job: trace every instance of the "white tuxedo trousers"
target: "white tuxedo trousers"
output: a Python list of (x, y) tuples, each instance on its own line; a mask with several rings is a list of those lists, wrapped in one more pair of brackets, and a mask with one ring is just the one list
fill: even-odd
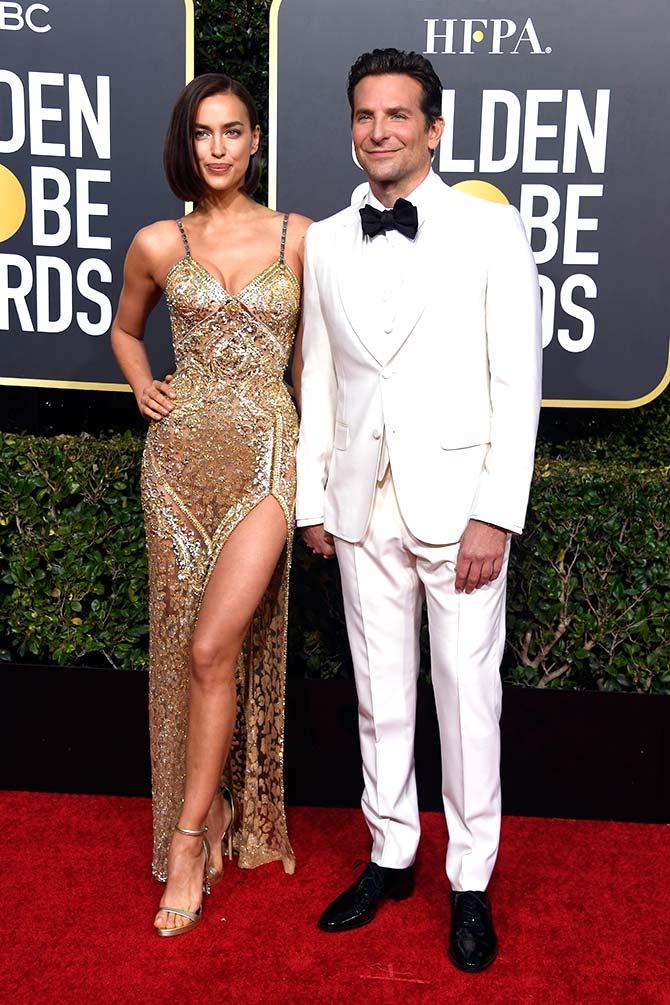
[(406, 868), (415, 860), (420, 834), (414, 765), (414, 745), (421, 609), (425, 595), (429, 620), (432, 678), (440, 731), (443, 800), (449, 836), (445, 868), (453, 890), (486, 890), (495, 863), (500, 831), (499, 723), (502, 692), (499, 671), (505, 636), (505, 599), (509, 541), (499, 579), (469, 594), (455, 592), (455, 568), (459, 543), (440, 546), (423, 544), (410, 533), (400, 512), (389, 468), (377, 486), (371, 520), (365, 538), (355, 545), (335, 538), (359, 703), (359, 726), (364, 778), (362, 808), (373, 839), (371, 861), (390, 868)]

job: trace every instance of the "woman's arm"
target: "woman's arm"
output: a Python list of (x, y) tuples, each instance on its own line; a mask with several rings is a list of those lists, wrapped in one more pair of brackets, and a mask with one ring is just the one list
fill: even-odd
[(303, 367), (304, 366), (302, 348), (304, 325), (302, 313), (294, 344), (291, 366), (291, 377), (298, 415), (301, 415), (302, 408), (301, 391), (301, 382)]
[[(302, 349), (304, 325), (302, 311), (294, 345), (291, 366), (291, 372), (292, 384), (295, 396), (298, 415), (301, 415), (301, 382), (303, 367), (303, 356)], [(301, 278), (304, 274), (305, 236), (312, 221), (304, 216), (292, 215), (291, 219), (296, 221), (295, 231), (296, 235), (296, 256), (299, 262)]]
[(127, 254), (124, 269), (124, 282), (111, 332), (112, 349), (123, 374), (133, 390), (141, 414), (147, 419), (159, 420), (172, 410), (174, 393), (166, 382), (153, 379), (143, 339), (147, 318), (160, 298), (162, 290), (154, 277), (154, 253), (155, 238), (150, 227), (139, 232), (134, 239)]

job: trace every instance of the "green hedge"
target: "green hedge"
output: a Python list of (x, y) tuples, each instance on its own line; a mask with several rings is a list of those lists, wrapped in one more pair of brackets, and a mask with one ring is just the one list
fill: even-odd
[(0, 439), (0, 641), (4, 659), (40, 660), (66, 664), (99, 654), (115, 667), (141, 667), (146, 664), (147, 628), (146, 562), (139, 497), (139, 463), (142, 445), (138, 437), (129, 433), (101, 440), (87, 435), (49, 438), (7, 435)]
[(648, 692), (670, 692), (670, 635), (667, 629), (670, 602), (670, 504), (666, 486), (670, 468), (640, 469), (615, 463), (539, 462), (527, 532), (517, 546), (509, 581), (508, 624), (508, 680), (540, 687), (553, 686)]
[[(648, 407), (657, 422), (644, 421), (650, 436), (635, 439), (625, 421), (605, 442), (596, 429), (571, 442), (551, 435), (552, 413), (544, 416), (527, 533), (515, 542), (510, 570), (508, 647), (504, 667), (505, 679), (530, 686), (670, 693), (670, 633), (666, 630), (670, 603), (670, 504), (666, 485), (670, 468), (670, 409), (663, 398)], [(0, 636), (4, 659), (51, 661), (62, 664), (102, 660), (121, 669), (146, 666), (147, 632), (146, 568), (138, 482), (142, 439), (128, 433), (107, 438), (60, 436), (52, 438), (6, 435), (0, 440)], [(336, 565), (319, 561), (297, 543), (295, 547), (290, 629), (291, 664), (296, 671), (325, 678), (351, 673)], [(424, 672), (428, 672), (427, 633), (422, 640)]]
[(269, 13), (272, 0), (195, 0), (195, 39), (196, 73), (215, 72), (224, 72), (242, 81), (256, 99), (262, 119), (266, 122), (269, 56)]
[[(224, 72), (242, 82), (249, 90), (257, 102), (263, 136), (262, 151), (267, 152), (267, 133), (268, 123), (267, 108), (269, 65), (269, 13), (272, 0), (195, 0), (195, 70), (198, 75), (207, 72)], [(264, 170), (257, 196), (260, 201), (265, 201), (267, 194), (267, 178)]]

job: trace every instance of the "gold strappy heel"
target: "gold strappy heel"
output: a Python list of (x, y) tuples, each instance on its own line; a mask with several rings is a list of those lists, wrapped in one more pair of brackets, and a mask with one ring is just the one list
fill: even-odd
[[(203, 906), (202, 901), (196, 913), (185, 909), (166, 906), (160, 907), (157, 913), (171, 913), (190, 920), (190, 924), (173, 928), (154, 928), (160, 937), (169, 937), (183, 934), (193, 929), (200, 923), (203, 913)], [(207, 830), (206, 826), (198, 830), (184, 828), (177, 826), (174, 830), (183, 835), (193, 837), (202, 837), (202, 849), (204, 853), (203, 878), (203, 893), (210, 894), (209, 869), (210, 847), (205, 834)]]
[[(231, 817), (227, 827), (222, 836), (221, 841), (222, 858), (233, 859), (233, 837), (236, 821), (236, 810), (234, 801), (231, 790), (225, 786), (221, 791), (224, 800), (227, 800), (231, 808)], [(219, 874), (213, 867), (209, 867), (208, 874), (210, 885), (215, 885), (220, 882), (223, 877), (223, 867)]]

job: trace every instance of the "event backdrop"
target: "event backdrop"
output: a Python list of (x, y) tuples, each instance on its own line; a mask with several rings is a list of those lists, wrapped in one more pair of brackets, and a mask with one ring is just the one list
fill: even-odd
[[(545, 405), (622, 407), (642, 404), (659, 394), (670, 380), (669, 353), (667, 224), (670, 206), (667, 166), (670, 161), (670, 90), (667, 73), (667, 40), (670, 36), (670, 4), (665, 0), (559, 0), (275, 0), (272, 8), (270, 198), (280, 209), (298, 210), (318, 220), (344, 207), (363, 176), (352, 158), (346, 90), (347, 69), (359, 53), (376, 47), (395, 46), (427, 54), (443, 83), (446, 130), (434, 164), (444, 180), (479, 195), (513, 203), (520, 209), (536, 256), (543, 294), (544, 388)], [(447, 276), (436, 296), (450, 296)]]
[[(184, 208), (169, 191), (162, 172), (162, 149), (168, 118), (177, 95), (192, 75), (193, 27), (192, 0), (51, 0), (44, 3), (0, 2), (0, 382), (6, 384), (125, 389), (109, 344), (109, 330), (121, 286), (124, 255), (134, 233), (152, 220), (182, 215)], [(150, 319), (147, 340), (156, 374), (166, 372), (172, 365), (167, 314), (163, 306)]]

